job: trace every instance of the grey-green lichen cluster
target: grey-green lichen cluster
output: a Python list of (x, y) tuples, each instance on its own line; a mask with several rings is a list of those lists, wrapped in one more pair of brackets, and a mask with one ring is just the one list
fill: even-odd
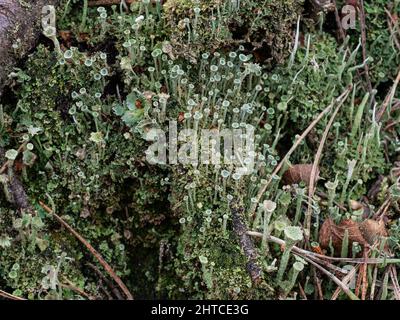
[[(320, 225), (329, 217), (338, 223), (347, 218), (357, 221), (373, 217), (385, 200), (390, 199), (391, 206), (386, 211), (388, 250), (382, 244), (371, 251), (374, 258), (398, 256), (400, 239), (398, 170), (399, 128), (396, 122), (399, 116), (397, 94), (393, 94), (390, 104), (379, 120), (376, 116), (398, 71), (399, 50), (395, 48), (394, 37), (381, 22), (386, 2), (365, 3), (369, 30), (368, 52), (373, 58), (370, 69), (373, 92), (366, 90), (359, 30), (352, 30), (343, 44), (316, 25), (303, 1), (221, 1), (169, 0), (165, 4), (143, 0), (133, 3), (127, 12), (125, 6), (91, 7), (87, 10), (74, 1), (64, 1), (58, 13), (58, 51), (54, 37), (43, 38), (41, 43), (11, 75), (13, 85), (0, 103), (0, 163), (8, 163), (0, 179), (4, 192), (0, 192), (0, 289), (28, 299), (81, 299), (90, 297), (102, 299), (123, 297), (87, 249), (39, 205), (42, 200), (95, 247), (137, 298), (273, 299), (298, 297), (299, 284), (309, 298), (319, 297), (312, 280), (313, 268), (293, 247), (318, 247)], [(237, 165), (150, 164), (146, 159), (149, 127), (168, 131), (168, 123), (176, 120), (179, 130), (187, 128), (206, 129), (255, 128), (255, 170), (245, 175)], [(306, 179), (290, 183), (281, 180), (284, 169), (274, 174), (274, 169), (308, 126), (330, 103), (348, 89), (348, 95), (329, 132), (320, 163), (321, 179), (311, 200)], [(284, 165), (312, 163), (331, 113), (318, 122)], [(323, 285), (324, 298), (330, 298), (337, 287), (327, 279)], [(375, 298), (395, 298), (394, 291), (377, 290)], [(364, 212), (350, 206), (350, 200), (365, 200)], [(378, 265), (377, 277), (387, 279), (387, 264)], [(21, 206), (19, 196), (25, 192), (32, 210)], [(307, 207), (311, 203), (312, 229), (307, 230)], [(379, 176), (381, 180), (377, 193), (369, 194)], [(399, 13), (399, 1), (393, 1), (390, 12)], [(296, 36), (302, 37), (298, 47), (293, 45)], [(286, 245), (270, 240), (275, 237), (284, 240)], [(246, 230), (262, 236), (253, 238)], [(323, 18), (331, 13), (314, 13)], [(368, 281), (373, 281), (371, 268)], [(268, 184), (266, 192), (258, 194)]]

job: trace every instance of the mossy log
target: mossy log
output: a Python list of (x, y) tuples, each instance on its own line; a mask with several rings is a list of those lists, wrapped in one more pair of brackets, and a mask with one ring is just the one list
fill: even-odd
[[(17, 0), (0, 0), (0, 97), (4, 87), (8, 82), (8, 75), (19, 59), (25, 55), (29, 50), (33, 48), (40, 34), (41, 18), (41, 12), (44, 5), (55, 5), (59, 3), (59, 0), (31, 0), (27, 1)], [(13, 44), (19, 45), (14, 48)]]

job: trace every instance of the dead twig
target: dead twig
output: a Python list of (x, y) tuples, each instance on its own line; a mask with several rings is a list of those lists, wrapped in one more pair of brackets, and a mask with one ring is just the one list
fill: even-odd
[(68, 279), (64, 277), (63, 276), (64, 281), (68, 283), (66, 284), (62, 284), (61, 282), (61, 286), (62, 286), (71, 290), (88, 299), (89, 300), (96, 300), (96, 298), (90, 295), (78, 287), (71, 281)]
[(100, 280), (99, 285), (98, 283), (98, 288), (102, 290), (106, 296), (107, 296), (108, 300), (114, 300), (112, 296), (105, 287), (103, 283), (103, 280)]
[[(88, 2), (88, 6), (104, 6), (119, 5), (121, 2), (121, 0), (93, 0)], [(125, 0), (126, 5), (127, 4), (131, 4), (135, 2), (138, 2), (138, 0)]]
[(324, 268), (315, 262), (311, 259), (307, 257), (303, 257), (303, 259), (304, 259), (313, 265), (321, 271), (327, 276), (343, 290), (351, 300), (359, 300), (359, 298), (341, 281), (334, 275)]
[[(365, 1), (361, 0), (359, 2), (359, 15), (360, 21), (361, 35), (362, 51), (363, 61), (366, 62), (367, 58), (367, 52), (366, 47), (367, 39), (366, 24), (365, 15), (364, 2)], [(368, 90), (371, 96), (372, 102), (371, 100), (372, 106), (374, 103), (374, 97), (372, 93), (372, 84), (369, 75), (369, 67), (368, 63), (365, 63), (364, 66), (365, 73), (365, 77), (367, 82)]]
[(319, 301), (320, 300), (324, 300), (324, 296), (323, 295), (321, 282), (322, 282), (318, 277), (316, 271), (314, 271), (314, 277), (316, 289), (316, 291), (318, 294)]
[[(270, 177), (264, 185), (260, 189), (256, 197), (256, 201), (251, 205), (249, 212), (250, 216), (254, 216), (257, 207), (257, 203), (259, 203), (263, 195), (272, 181), (273, 177), (276, 176), (283, 166), (285, 162), (286, 162), (301, 143), (304, 139), (309, 133), (316, 125), (333, 107), (335, 102), (334, 100), (329, 106), (324, 109), (308, 127), (298, 138), (294, 144), (280, 162), (276, 167)], [(351, 85), (345, 89), (345, 91), (335, 100), (340, 101), (351, 91)]]
[(393, 284), (393, 289), (396, 300), (400, 300), (400, 287), (398, 281), (397, 273), (396, 268), (392, 265), (389, 270), (390, 270), (390, 274), (391, 280)]
[(370, 296), (370, 300), (374, 300), (375, 293), (375, 289), (377, 280), (378, 268), (377, 264), (374, 268), (373, 277), (371, 287)]
[(54, 216), (59, 223), (61, 224), (69, 231), (88, 249), (114, 280), (125, 294), (128, 300), (133, 300), (133, 296), (125, 285), (119, 277), (114, 271), (111, 267), (97, 251), (93, 247), (90, 243), (89, 243), (77, 232), (66, 222), (59, 216), (55, 213), (46, 205), (43, 202), (39, 201), (39, 203), (45, 211)]
[[(342, 280), (342, 282), (346, 285), (353, 279), (357, 272), (357, 269), (358, 271), (360, 265), (356, 265)], [(339, 295), (342, 291), (341, 287), (338, 286), (331, 298), (331, 300), (335, 300), (337, 299)]]
[(26, 300), (26, 299), (13, 295), (4, 291), (0, 289), (0, 297), (1, 297), (12, 300)]
[[(367, 273), (368, 265), (367, 263), (363, 263), (361, 268), (362, 270), (362, 279), (361, 296), (361, 300), (365, 300), (366, 298), (367, 291), (368, 287)], [(367, 250), (364, 250), (364, 259), (367, 260), (368, 256)]]
[(334, 7), (335, 16), (336, 22), (339, 32), (339, 37), (341, 41), (344, 41), (346, 36), (345, 33), (345, 32), (342, 26), (341, 20), (337, 6), (336, 0), (332, 0), (332, 3)]
[(390, 91), (386, 97), (381, 107), (377, 113), (376, 117), (376, 121), (379, 122), (386, 111), (388, 106), (392, 101), (396, 92), (398, 84), (399, 84), (400, 80), (400, 68), (397, 75), (397, 76), (392, 87)]
[[(104, 284), (103, 283), (109, 287), (107, 288), (110, 288), (115, 297), (119, 300), (123, 300), (123, 297), (121, 293), (115, 285), (105, 277), (98, 267), (89, 262), (85, 263), (92, 269), (93, 269), (100, 278), (100, 284)], [(102, 286), (103, 291), (106, 293), (107, 297), (109, 297), (109, 300), (113, 300), (112, 294), (108, 292), (104, 286)]]
[[(319, 258), (323, 260), (338, 261), (336, 262), (349, 263), (360, 264), (364, 263), (371, 264), (380, 264), (384, 263), (391, 264), (400, 264), (400, 259), (393, 259), (387, 258), (389, 259), (377, 258), (370, 258), (366, 260), (363, 258), (346, 258), (332, 257), (323, 255), (302, 249), (296, 246), (292, 247), (292, 251), (308, 257), (312, 259)], [(285, 246), (285, 241), (279, 238), (270, 235), (267, 237), (267, 241), (273, 242), (281, 246)], [(260, 238), (262, 238), (263, 234), (259, 232), (253, 231), (247, 231), (248, 235)], [(341, 273), (347, 273), (346, 271)]]
[(302, 296), (303, 300), (308, 300), (304, 290), (300, 283), (298, 283), (300, 294)]
[(341, 99), (337, 101), (338, 104), (331, 117), (327, 125), (320, 142), (313, 164), (311, 172), (309, 185), (308, 204), (306, 214), (306, 221), (305, 228), (307, 240), (310, 237), (311, 227), (312, 200), (314, 196), (315, 188), (314, 188), (318, 167), (319, 163), (326, 140), (328, 136), (329, 131), (341, 107), (346, 100), (350, 92), (351, 88), (349, 88), (347, 92)]
[[(347, 212), (348, 211), (346, 207), (336, 201), (333, 201), (333, 204), (339, 208), (341, 210), (345, 212)], [(315, 194), (316, 194), (320, 197), (324, 199), (328, 199), (328, 195), (325, 193), (321, 191), (316, 190)]]
[(247, 265), (247, 270), (250, 275), (251, 279), (253, 283), (258, 284), (261, 280), (261, 274), (262, 270), (257, 264), (257, 252), (255, 249), (254, 244), (252, 240), (249, 236), (247, 232), (247, 228), (242, 219), (244, 213), (244, 209), (239, 203), (233, 202), (231, 206), (233, 228), (236, 235), (238, 236), (241, 248), (242, 248), (248, 260)]
[[(398, 37), (397, 39), (396, 30), (396, 22), (393, 18), (391, 13), (385, 8), (384, 9), (385, 11), (388, 16), (388, 27), (393, 39), (393, 41), (399, 51), (400, 51), (400, 43)], [(395, 29), (393, 29), (392, 24), (393, 23)]]

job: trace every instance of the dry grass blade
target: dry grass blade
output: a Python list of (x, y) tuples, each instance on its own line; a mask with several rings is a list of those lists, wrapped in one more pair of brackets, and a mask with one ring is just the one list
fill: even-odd
[(44, 210), (55, 217), (57, 221), (58, 221), (69, 231), (88, 249), (114, 280), (125, 294), (128, 300), (133, 300), (133, 296), (125, 285), (112, 268), (104, 259), (93, 247), (90, 243), (89, 243), (78, 233), (67, 223), (59, 216), (55, 213), (46, 205), (43, 202), (39, 201), (40, 204)]
[(304, 299), (302, 300), (308, 300), (304, 290), (300, 283), (298, 285), (301, 297)]
[[(358, 270), (360, 265), (356, 265), (342, 280), (342, 284), (343, 282), (346, 286), (354, 278)], [(335, 291), (331, 298), (331, 300), (335, 300), (337, 299), (339, 295), (342, 291), (341, 287), (338, 287)]]
[[(368, 287), (367, 273), (368, 265), (367, 263), (363, 263), (361, 269), (362, 279), (361, 296), (361, 300), (366, 300), (366, 296)], [(364, 256), (365, 260), (367, 260), (367, 253), (365, 249)]]
[(319, 301), (320, 300), (324, 300), (324, 295), (323, 295), (321, 282), (322, 282), (317, 275), (315, 268), (313, 270), (314, 283), (315, 287), (316, 294), (317, 293)]
[[(88, 2), (88, 6), (103, 6), (118, 5), (120, 4), (122, 0), (93, 0)], [(131, 4), (135, 2), (138, 2), (138, 0), (125, 0), (126, 5), (127, 4)]]
[(332, 3), (334, 7), (335, 17), (337, 25), (339, 32), (339, 36), (341, 41), (344, 41), (346, 36), (341, 22), (341, 18), (339, 13), (337, 5), (336, 0), (332, 0)]
[[(284, 164), (289, 158), (301, 143), (304, 139), (316, 125), (333, 107), (335, 102), (334, 101), (319, 114), (316, 118), (299, 137), (294, 144), (280, 162), (276, 167), (268, 180), (259, 191), (256, 197), (256, 201), (251, 205), (249, 215), (253, 216), (255, 212), (257, 207), (257, 203), (259, 203), (263, 195), (267, 189), (271, 182), (273, 177), (280, 171)], [(348, 95), (351, 90), (351, 85), (345, 89), (345, 91), (335, 100), (340, 102), (343, 98), (343, 97)]]
[(334, 275), (324, 268), (315, 262), (311, 259), (307, 257), (302, 257), (311, 264), (313, 265), (321, 271), (326, 275), (342, 289), (342, 291), (346, 293), (348, 297), (352, 300), (359, 300), (359, 298), (349, 289), (347, 285), (346, 285), (339, 279)]
[(392, 87), (389, 93), (386, 97), (381, 107), (376, 116), (376, 121), (379, 122), (386, 111), (389, 104), (390, 104), (394, 97), (398, 85), (400, 81), (400, 68), (399, 71)]
[[(385, 259), (381, 258), (370, 258), (366, 260), (363, 258), (346, 258), (332, 257), (323, 255), (299, 248), (295, 246), (291, 249), (295, 252), (308, 256), (312, 258), (319, 258), (323, 260), (338, 261), (336, 262), (346, 263), (363, 264), (361, 263), (374, 264), (380, 264), (384, 263), (389, 264), (400, 264), (400, 258), (393, 259), (389, 258)], [(267, 236), (267, 240), (281, 245), (285, 245), (285, 241), (279, 238), (272, 236)], [(247, 231), (248, 235), (260, 238), (262, 238), (263, 234), (259, 232), (253, 231)]]
[[(400, 43), (398, 38), (397, 37), (398, 30), (396, 30), (397, 26), (396, 27), (396, 22), (393, 18), (392, 14), (385, 8), (384, 9), (385, 11), (388, 16), (388, 27), (394, 43), (399, 51), (400, 51)], [(392, 25), (392, 24), (394, 25), (394, 30)]]
[(13, 295), (2, 290), (0, 290), (0, 297), (2, 297), (6, 299), (13, 300), (26, 300), (26, 299)]
[(400, 300), (400, 287), (398, 281), (397, 272), (395, 267), (394, 266), (390, 266), (390, 276), (393, 284), (393, 288), (395, 297), (396, 300)]
[[(363, 61), (367, 61), (367, 53), (366, 49), (367, 45), (367, 39), (366, 22), (364, 5), (364, 1), (360, 0), (359, 3), (359, 15), (361, 30), (362, 53), (363, 57)], [(372, 85), (369, 75), (369, 67), (368, 63), (365, 63), (364, 69), (365, 73), (365, 77), (367, 82), (368, 90), (371, 95), (372, 99), (372, 103), (373, 102)]]
[(308, 205), (306, 215), (306, 223), (305, 228), (307, 238), (310, 236), (311, 224), (312, 198), (314, 197), (315, 187), (314, 188), (319, 163), (326, 140), (330, 129), (341, 107), (346, 100), (350, 92), (351, 86), (348, 90), (340, 100), (338, 100), (338, 105), (331, 117), (327, 125), (320, 142), (313, 164), (311, 172), (309, 186)]
[(372, 282), (371, 287), (370, 296), (370, 300), (374, 300), (375, 293), (375, 289), (377, 280), (378, 270), (378, 266), (375, 266), (374, 269)]
[[(306, 256), (308, 257), (314, 261), (330, 269), (335, 272), (343, 274), (347, 274), (347, 271), (336, 266), (321, 258), (316, 256), (313, 252), (302, 249), (295, 246), (292, 249), (293, 253), (294, 253), (300, 256)], [(285, 246), (285, 241), (281, 239), (271, 236), (269, 236), (267, 240), (278, 244), (282, 246)], [(261, 233), (250, 231), (247, 232), (248, 235), (257, 237), (262, 238), (263, 235)]]
[(62, 286), (71, 290), (77, 293), (83, 297), (87, 298), (89, 300), (96, 300), (95, 298), (84, 291), (78, 287), (71, 281), (68, 279), (64, 277), (63, 280), (68, 284), (61, 284)]
[(374, 220), (378, 220), (383, 214), (383, 212), (386, 212), (390, 206), (390, 199), (386, 199), (380, 207), (376, 212), (373, 217)]

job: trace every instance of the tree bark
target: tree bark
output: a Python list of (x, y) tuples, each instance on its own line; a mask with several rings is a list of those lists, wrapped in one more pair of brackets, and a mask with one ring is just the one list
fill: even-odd
[[(35, 44), (41, 32), (41, 11), (43, 6), (48, 5), (55, 5), (61, 0), (0, 0), (0, 96), (1, 98), (3, 88), (8, 82), (8, 75), (17, 61), (27, 53)], [(12, 44), (19, 44), (19, 48), (13, 48)]]

